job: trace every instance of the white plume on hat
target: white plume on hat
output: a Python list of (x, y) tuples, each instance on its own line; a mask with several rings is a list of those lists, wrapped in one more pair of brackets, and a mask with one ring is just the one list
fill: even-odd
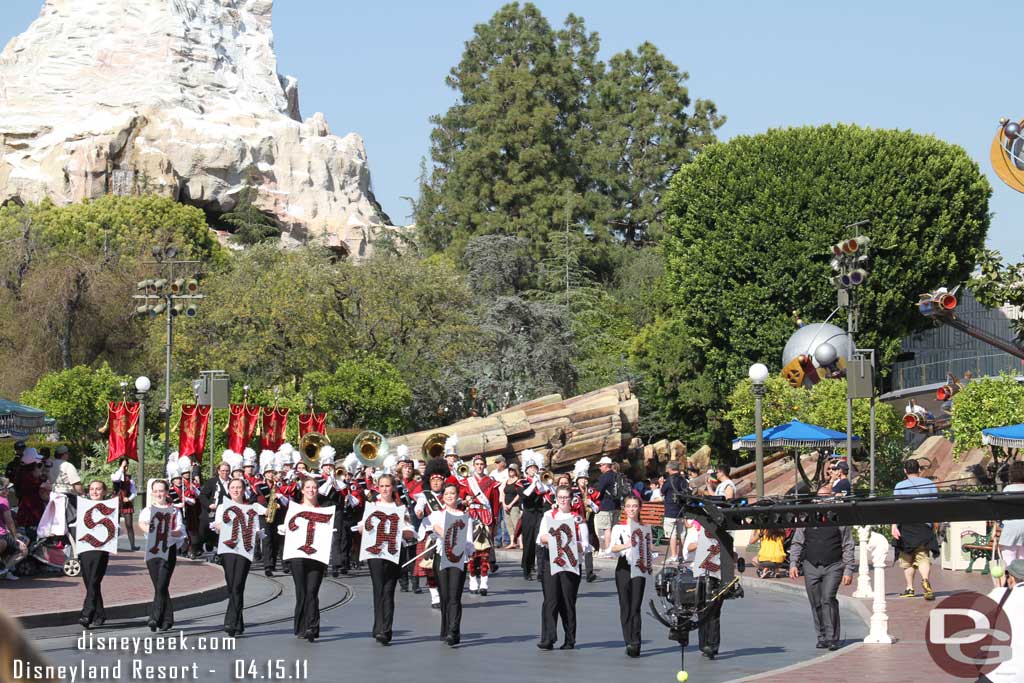
[(274, 462), (274, 470), (279, 472), (283, 470), (286, 464), (291, 465), (291, 459), (290, 454), (286, 454), (282, 452), (275, 453)]
[(384, 472), (389, 473), (393, 473), (395, 467), (398, 461), (395, 455), (387, 455), (383, 461), (382, 466)]
[(395, 454), (397, 462), (412, 460), (409, 456), (409, 450), (408, 446), (404, 444), (399, 444), (396, 448)]
[(167, 478), (171, 479), (182, 476), (178, 464), (179, 456), (177, 451), (173, 451), (169, 454), (166, 469)]
[(539, 454), (531, 449), (525, 449), (520, 456), (522, 467), (524, 473), (531, 466), (535, 466), (539, 468), (542, 466), (542, 460)]
[(257, 455), (253, 448), (248, 447), (243, 450), (243, 466), (251, 466), (255, 467), (257, 463)]
[(351, 453), (343, 460), (343, 465), (348, 473), (354, 475), (358, 470), (361, 464), (355, 453)]
[(321, 468), (327, 465), (334, 465), (334, 462), (336, 454), (336, 450), (330, 445), (326, 445), (321, 448), (319, 454), (319, 465)]
[(294, 466), (302, 462), (302, 454), (298, 449), (293, 449), (290, 455), (291, 462), (292, 466)]
[(582, 477), (589, 478), (589, 471), (590, 467), (587, 459), (577, 460), (574, 466), (572, 475), (574, 481)]
[(446, 439), (444, 446), (444, 455), (457, 454), (458, 434), (454, 434)]
[(192, 459), (188, 456), (181, 456), (178, 460), (178, 469), (181, 475), (187, 474), (191, 476), (193, 466)]
[(277, 448), (277, 453), (282, 453), (290, 455), (295, 449), (289, 442), (284, 442)]
[(260, 472), (275, 470), (275, 453), (267, 448), (261, 451), (259, 460), (260, 468)]
[(222, 462), (227, 463), (232, 471), (242, 468), (242, 457), (243, 456), (227, 448), (222, 455)]

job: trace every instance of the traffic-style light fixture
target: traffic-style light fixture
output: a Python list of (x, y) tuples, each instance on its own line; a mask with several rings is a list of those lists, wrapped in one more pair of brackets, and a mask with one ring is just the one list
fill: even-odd
[(152, 286), (154, 280), (146, 279), (141, 281), (136, 284), (136, 289), (139, 291), (148, 291)]
[(171, 285), (171, 292), (174, 294), (179, 294), (185, 285), (185, 280), (182, 278), (177, 278)]
[(167, 286), (168, 282), (166, 278), (161, 278), (154, 281), (152, 285), (153, 289), (158, 290), (162, 290)]
[(838, 274), (830, 279), (833, 285), (837, 290), (848, 290), (864, 283), (868, 274), (863, 265), (867, 260), (867, 250), (871, 240), (866, 236), (860, 235), (837, 243), (832, 246), (832, 258), (830, 262), (832, 269)]
[(177, 303), (171, 307), (171, 315), (175, 317), (179, 315), (184, 312), (185, 308), (181, 303)]
[(198, 291), (198, 281), (196, 278), (192, 278), (187, 281), (187, 289), (189, 293), (194, 293)]
[(166, 309), (166, 304), (162, 301), (150, 307), (150, 314), (155, 317), (163, 313)]
[(870, 239), (866, 236), (858, 236), (842, 243), (842, 252), (846, 255), (854, 255), (859, 251), (865, 249), (869, 245)]
[(197, 314), (197, 307), (195, 303), (190, 303), (185, 309), (186, 316), (191, 317), (195, 317)]
[(150, 307), (147, 305), (142, 305), (135, 307), (135, 314), (139, 316), (145, 316), (149, 314)]

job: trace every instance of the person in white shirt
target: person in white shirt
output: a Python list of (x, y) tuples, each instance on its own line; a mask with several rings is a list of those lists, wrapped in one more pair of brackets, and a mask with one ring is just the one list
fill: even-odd
[(458, 509), (459, 487), (454, 483), (446, 483), (443, 492), (444, 509), (430, 514), (428, 523), (443, 545), (445, 536), (445, 516), (464, 518), (466, 525), (466, 541), (462, 556), (464, 561), (461, 567), (450, 566), (442, 570), (440, 553), (448, 550), (442, 546), (435, 558), (435, 571), (441, 603), (441, 639), (454, 648), (461, 640), (462, 595), (466, 579), (465, 560), (471, 557), (475, 550), (473, 542), (473, 519)]
[(996, 587), (987, 596), (998, 605), (1009, 621), (1009, 629), (1012, 637), (1009, 643), (997, 641), (996, 645), (1009, 645), (1010, 649), (1009, 659), (1001, 662), (992, 671), (978, 679), (979, 682), (996, 683), (1020, 683), (1024, 677), (1024, 640), (1012, 634), (1024, 633), (1024, 559), (1017, 559), (1006, 566), (1005, 574), (1008, 588)]
[[(552, 650), (557, 636), (557, 617), (563, 617), (564, 641), (560, 649), (567, 650), (575, 648), (576, 632), (576, 601), (583, 568), (584, 554), (591, 549), (586, 523), (571, 511), (572, 491), (568, 486), (560, 486), (555, 491), (555, 509), (544, 513), (538, 531), (537, 544), (539, 548), (538, 559), (544, 596), (541, 639), (536, 645), (542, 650)], [(575, 548), (569, 547), (564, 555), (575, 559), (576, 565), (552, 574), (550, 553), (551, 531), (567, 523), (574, 525), (577, 543)]]
[[(632, 570), (638, 559), (637, 554), (643, 550), (635, 546), (631, 533), (631, 526), (643, 526), (639, 518), (641, 502), (636, 495), (628, 495), (623, 502), (623, 507), (626, 517), (625, 522), (614, 526), (612, 530), (610, 550), (618, 559), (615, 571), (615, 580), (618, 596), (622, 629), (627, 655), (634, 658), (639, 656), (642, 641), (641, 632), (641, 609), (646, 583), (646, 576), (632, 577)], [(649, 566), (642, 570), (649, 574), (651, 570)]]
[(221, 502), (216, 510), (211, 525), (219, 534), (229, 508), (254, 513), (257, 517), (249, 520), (247, 525), (243, 517), (240, 528), (243, 538), (235, 539), (237, 545), (233, 548), (217, 548), (226, 552), (220, 552), (229, 599), (224, 621), (224, 631), (232, 637), (244, 633), (245, 627), (243, 618), (245, 585), (252, 562), (256, 533), (259, 527), (259, 521), (266, 513), (266, 508), (258, 503), (247, 504), (244, 497), (245, 483), (240, 479), (232, 479), (228, 485), (229, 499)]
[(146, 555), (146, 563), (154, 589), (154, 596), (147, 624), (151, 631), (166, 631), (173, 627), (173, 607), (169, 591), (169, 586), (175, 567), (178, 547), (185, 542), (187, 535), (180, 511), (167, 501), (168, 483), (164, 480), (156, 480), (152, 483), (150, 492), (151, 504), (142, 510), (139, 517), (139, 525), (143, 532), (147, 534), (145, 545)]

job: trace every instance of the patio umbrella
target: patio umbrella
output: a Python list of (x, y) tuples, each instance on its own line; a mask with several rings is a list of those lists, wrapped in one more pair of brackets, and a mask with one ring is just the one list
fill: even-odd
[[(769, 448), (799, 447), (820, 448), (837, 448), (844, 447), (846, 443), (846, 433), (811, 424), (804, 423), (796, 420), (764, 430), (762, 439), (764, 447)], [(756, 444), (756, 435), (752, 434), (733, 440), (733, 450), (745, 450), (754, 449)], [(860, 442), (860, 437), (854, 435), (851, 440), (856, 443)]]
[(1003, 427), (987, 428), (982, 430), (982, 442), (986, 445), (1000, 446), (1010, 448), (1019, 448), (1024, 447), (1024, 424), (1017, 424)]

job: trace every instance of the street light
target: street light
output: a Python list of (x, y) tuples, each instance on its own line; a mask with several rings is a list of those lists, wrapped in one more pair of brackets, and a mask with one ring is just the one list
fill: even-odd
[(752, 382), (752, 391), (755, 401), (755, 452), (756, 474), (756, 492), (759, 500), (764, 497), (764, 465), (763, 442), (762, 400), (766, 390), (765, 383), (769, 375), (768, 367), (761, 363), (755, 363), (748, 369), (748, 375)]
[(139, 416), (137, 434), (137, 450), (139, 458), (139, 475), (137, 479), (137, 487), (141, 487), (142, 504), (142, 508), (146, 508), (146, 484), (144, 471), (145, 439), (145, 398), (146, 394), (151, 388), (151, 382), (149, 378), (145, 376), (139, 376), (135, 381), (136, 396), (139, 403)]

